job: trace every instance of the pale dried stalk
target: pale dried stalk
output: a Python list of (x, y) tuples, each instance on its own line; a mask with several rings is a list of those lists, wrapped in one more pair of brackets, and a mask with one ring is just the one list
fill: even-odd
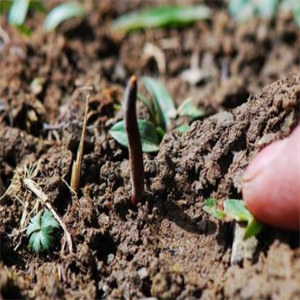
[(33, 180), (26, 178), (24, 178), (23, 182), (27, 189), (28, 189), (37, 196), (40, 200), (49, 210), (53, 215), (56, 220), (57, 220), (64, 231), (65, 236), (68, 244), (69, 252), (73, 254), (73, 246), (71, 236), (67, 229), (65, 225), (50, 203), (49, 203), (47, 195), (43, 192), (40, 188)]
[(86, 99), (85, 110), (84, 121), (83, 125), (81, 138), (77, 153), (76, 160), (73, 164), (72, 168), (71, 179), (71, 187), (77, 194), (80, 185), (81, 173), (81, 168), (83, 155), (84, 149), (84, 143), (86, 135), (87, 120), (89, 104), (89, 96), (91, 95), (87, 95)]

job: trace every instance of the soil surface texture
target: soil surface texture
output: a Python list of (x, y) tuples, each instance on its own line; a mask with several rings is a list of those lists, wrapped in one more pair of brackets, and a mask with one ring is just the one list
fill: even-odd
[[(203, 211), (203, 202), (212, 196), (221, 203), (228, 198), (242, 199), (242, 176), (247, 166), (259, 151), (272, 142), (288, 136), (299, 123), (300, 83), (299, 69), (300, 33), (291, 15), (282, 13), (273, 21), (257, 19), (237, 26), (225, 10), (226, 5), (205, 1), (213, 10), (212, 20), (181, 28), (149, 29), (122, 35), (112, 32), (111, 25), (115, 18), (132, 9), (149, 7), (157, 2), (129, 1), (82, 1), (89, 13), (85, 18), (72, 20), (63, 24), (55, 33), (44, 33), (40, 26), (44, 16), (37, 13), (30, 16), (27, 24), (35, 29), (30, 37), (24, 37), (3, 18), (1, 26), (10, 39), (0, 39), (0, 197), (7, 193), (0, 203), (1, 256), (0, 261), (0, 299), (89, 299), (130, 300), (153, 299), (250, 300), (300, 300), (300, 251), (299, 234), (267, 227), (255, 239), (255, 250), (250, 257), (244, 257), (232, 264), (235, 224), (220, 222)], [(163, 139), (158, 153), (144, 154), (145, 192), (143, 202), (134, 207), (130, 202), (131, 188), (128, 150), (116, 142), (109, 133), (110, 127), (123, 118), (122, 107), (125, 83), (132, 74), (154, 76), (164, 83), (178, 106), (189, 97), (193, 97), (197, 106), (205, 109), (206, 115), (190, 124), (190, 129), (185, 133), (170, 129)], [(69, 253), (69, 245), (62, 230), (58, 234), (56, 244), (50, 251), (37, 254), (28, 248), (28, 239), (22, 226), (37, 203), (37, 197), (26, 190), (23, 180), (27, 176), (34, 181), (63, 221), (72, 238), (74, 253)], [(81, 173), (80, 189), (76, 197), (69, 187), (72, 168), (80, 141), (86, 94), (90, 94), (90, 106)], [(163, 53), (163, 60), (158, 60), (145, 49), (147, 45), (153, 45)], [(147, 109), (139, 101), (137, 109), (139, 118), (150, 119)], [(13, 197), (9, 187), (12, 181), (19, 184), (19, 197)], [(188, 121), (182, 118), (174, 121), (173, 128)], [(197, 69), (199, 77), (190, 75), (192, 69)], [(52, 7), (58, 2), (51, 1), (47, 6)]]

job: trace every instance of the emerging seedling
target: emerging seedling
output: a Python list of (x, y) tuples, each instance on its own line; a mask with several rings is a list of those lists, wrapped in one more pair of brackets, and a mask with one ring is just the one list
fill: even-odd
[(54, 31), (60, 24), (69, 19), (76, 17), (82, 17), (86, 15), (86, 11), (85, 10), (79, 3), (75, 2), (67, 2), (65, 3), (61, 3), (54, 8), (54, 9), (50, 11), (44, 23), (44, 28), (47, 32), (52, 31)]
[[(140, 92), (137, 93), (137, 97), (144, 105), (147, 109), (150, 115), (150, 121), (144, 120), (137, 120), (141, 139), (143, 152), (157, 152), (159, 149), (159, 145), (174, 119), (178, 116), (188, 116), (190, 121), (191, 122), (205, 115), (205, 111), (201, 108), (197, 108), (192, 97), (186, 100), (176, 109), (175, 103), (166, 87), (159, 81), (150, 77), (143, 77), (142, 81), (147, 91), (151, 97), (151, 99), (149, 99)], [(122, 146), (128, 147), (128, 143), (124, 121), (120, 121), (111, 128), (110, 133), (114, 139), (118, 141)], [(185, 132), (189, 130), (189, 126), (187, 123), (176, 128), (179, 132)]]
[(170, 5), (166, 6), (162, 6), (151, 8), (147, 10), (141, 11), (136, 11), (128, 13), (120, 17), (113, 22), (113, 31), (120, 32), (128, 32), (130, 31), (148, 28), (163, 28), (172, 26), (175, 27), (187, 25), (199, 21), (210, 19), (211, 15), (211, 11), (207, 6), (201, 5)]
[[(39, 164), (36, 166), (32, 166), (20, 168), (17, 168), (14, 174), (12, 181), (5, 193), (0, 199), (0, 205), (8, 198), (9, 198), (20, 203), (22, 207), (22, 215), (19, 224), (19, 228), (10, 235), (20, 239), (15, 249), (16, 250), (22, 242), (22, 236), (27, 227), (27, 234), (30, 235), (34, 232), (29, 229), (29, 224), (31, 219), (31, 223), (39, 223), (38, 220), (41, 217), (32, 218), (33, 215), (37, 216), (41, 210), (41, 206), (44, 206), (50, 212), (52, 216), (60, 226), (63, 229), (70, 254), (73, 253), (73, 246), (71, 236), (67, 229), (67, 228), (63, 221), (52, 206), (46, 194), (42, 190), (35, 180), (39, 170)], [(35, 250), (43, 248), (47, 248), (46, 244), (50, 244), (45, 241), (44, 245), (38, 248), (38, 239), (33, 246), (34, 246)], [(51, 222), (52, 226), (55, 223)], [(47, 222), (43, 224), (49, 224)]]
[(131, 171), (131, 175), (132, 191), (131, 200), (134, 205), (136, 205), (142, 200), (144, 192), (144, 172), (143, 157), (141, 140), (137, 120), (136, 111), (137, 89), (137, 78), (134, 76), (132, 76), (129, 81), (126, 89), (125, 96), (124, 117), (125, 121), (125, 125), (129, 148), (129, 155)]
[(246, 207), (244, 201), (240, 200), (233, 199), (229, 199), (224, 202), (224, 210), (218, 207), (216, 199), (211, 198), (205, 201), (203, 209), (214, 217), (220, 220), (227, 222), (234, 220), (241, 222), (247, 222), (247, 225), (244, 238), (246, 239), (256, 235), (261, 232), (263, 228), (263, 224), (256, 220)]
[[(29, 36), (32, 32), (32, 29), (26, 25), (26, 19), (30, 10), (38, 11), (42, 13), (46, 13), (46, 9), (44, 4), (42, 1), (18, 0), (10, 1), (0, 0), (0, 17), (3, 12), (8, 11), (8, 22), (18, 28), (22, 34)], [(46, 17), (43, 27), (44, 27), (44, 30), (48, 32), (56, 30), (59, 25), (68, 20), (72, 18), (78, 17), (82, 17), (86, 15), (86, 11), (79, 3), (75, 2), (69, 2), (65, 3), (61, 3), (52, 9)]]
[(300, 28), (300, 8), (299, 1), (291, 0), (270, 0), (264, 1), (242, 0), (230, 0), (228, 3), (228, 8), (231, 16), (239, 22), (243, 22), (248, 21), (252, 18), (256, 16), (264, 18), (270, 19), (275, 17), (277, 12), (284, 11), (289, 11), (293, 12), (295, 21)]
[(27, 228), (26, 235), (30, 238), (29, 243), (29, 247), (33, 249), (37, 254), (42, 250), (49, 250), (49, 248), (54, 246), (55, 241), (55, 237), (54, 233), (60, 226), (59, 224), (50, 211), (45, 211), (42, 217), (42, 211), (40, 211), (31, 221)]

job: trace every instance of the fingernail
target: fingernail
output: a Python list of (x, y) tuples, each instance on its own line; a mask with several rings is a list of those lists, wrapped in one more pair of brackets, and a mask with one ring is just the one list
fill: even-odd
[(284, 140), (278, 141), (268, 146), (261, 151), (254, 159), (250, 164), (246, 170), (243, 177), (243, 182), (247, 182), (251, 181), (260, 174), (274, 162), (281, 154), (285, 145), (287, 140), (285, 138)]

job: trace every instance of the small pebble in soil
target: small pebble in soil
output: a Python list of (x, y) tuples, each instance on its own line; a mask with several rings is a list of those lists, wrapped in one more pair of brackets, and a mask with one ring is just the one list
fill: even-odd
[(144, 267), (138, 270), (138, 274), (141, 280), (142, 280), (148, 277), (149, 274), (148, 273), (147, 269)]
[(114, 259), (115, 258), (114, 253), (113, 255), (112, 253), (108, 255), (107, 260), (107, 264), (110, 264)]

